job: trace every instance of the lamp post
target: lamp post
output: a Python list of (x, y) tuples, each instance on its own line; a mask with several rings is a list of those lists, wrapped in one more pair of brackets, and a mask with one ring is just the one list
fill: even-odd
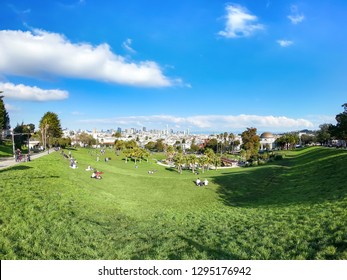
[(15, 148), (15, 141), (14, 136), (19, 135), (23, 135), (27, 134), (28, 135), (28, 139), (30, 134), (31, 133), (16, 133), (15, 134), (14, 129), (11, 130), (12, 134), (11, 132), (12, 136), (12, 141), (13, 151), (13, 155), (14, 159), (16, 159)]
[(14, 131), (12, 128), (12, 134), (11, 132), (12, 138), (13, 151), (13, 155), (14, 159), (16, 158), (15, 155), (15, 148), (14, 135)]
[(28, 124), (27, 129), (28, 127), (28, 142), (27, 140), (28, 148), (28, 156), (30, 153), (30, 128), (31, 128)]

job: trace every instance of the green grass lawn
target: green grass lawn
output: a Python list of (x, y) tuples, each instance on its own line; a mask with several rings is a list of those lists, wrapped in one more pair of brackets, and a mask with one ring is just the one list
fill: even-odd
[[(86, 149), (72, 150), (72, 154), (78, 161), (78, 169), (69, 169), (69, 162), (56, 152), (28, 163), (22, 163), (12, 168), (0, 171), (0, 259), (347, 259), (347, 151), (315, 147), (298, 151), (286, 151), (284, 159), (260, 167), (212, 170), (199, 175), (200, 179), (208, 179), (210, 183), (207, 187), (196, 187), (193, 182), (198, 176), (186, 171), (181, 175), (175, 171), (156, 164), (155, 160), (143, 161), (135, 168), (134, 162), (125, 163), (123, 157), (118, 157), (109, 149), (105, 156), (113, 158), (110, 162), (96, 161), (96, 151)], [(90, 179), (91, 172), (84, 170), (89, 165), (104, 172), (102, 180)], [(158, 170), (153, 174), (147, 174), (152, 169)]]
[(0, 158), (3, 157), (13, 157), (13, 149), (12, 142), (8, 141), (2, 141), (4, 142), (0, 143)]

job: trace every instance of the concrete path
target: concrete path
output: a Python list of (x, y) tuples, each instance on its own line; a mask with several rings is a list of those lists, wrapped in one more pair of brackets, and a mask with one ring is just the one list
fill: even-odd
[[(0, 170), (3, 169), (14, 166), (14, 165), (19, 164), (25, 162), (23, 159), (21, 162), (16, 162), (14, 158), (10, 157), (12, 158), (0, 158)], [(47, 153), (49, 152), (45, 151), (40, 153), (34, 154), (30, 155), (31, 161), (35, 159), (49, 154)], [(54, 152), (56, 151), (54, 149), (50, 149), (49, 153)], [(23, 155), (24, 157), (24, 154)], [(26, 157), (26, 154), (25, 155)]]

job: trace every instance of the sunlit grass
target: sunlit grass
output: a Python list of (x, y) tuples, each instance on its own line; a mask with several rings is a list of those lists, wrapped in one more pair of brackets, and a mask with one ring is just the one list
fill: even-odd
[[(105, 156), (113, 158), (107, 163), (102, 155), (97, 163), (95, 151), (86, 149), (72, 150), (72, 154), (78, 161), (78, 170), (71, 169), (67, 160), (57, 152), (31, 162), (18, 165), (10, 169), (0, 171), (0, 259), (347, 259), (347, 173), (345, 169), (347, 162), (347, 151), (319, 148), (312, 148), (287, 153), (284, 160), (254, 168), (212, 170), (199, 175), (200, 179), (207, 178), (210, 182), (209, 187), (199, 188), (192, 182), (198, 177), (187, 170), (181, 175), (175, 171), (156, 164), (155, 160), (143, 161), (135, 168), (134, 162), (125, 163), (122, 157), (118, 157), (109, 149)], [(89, 165), (104, 172), (102, 180), (90, 179), (90, 172), (84, 170)], [(148, 174), (148, 170), (158, 170), (153, 174)]]

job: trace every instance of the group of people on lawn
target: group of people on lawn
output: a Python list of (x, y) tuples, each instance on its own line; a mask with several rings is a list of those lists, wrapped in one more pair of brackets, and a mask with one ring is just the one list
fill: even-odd
[[(102, 179), (101, 174), (103, 174), (103, 172), (98, 171), (89, 165), (85, 170), (88, 171), (93, 171), (92, 175), (91, 173), (91, 178), (96, 179)], [(77, 168), (77, 160), (72, 157), (71, 152), (70, 150), (68, 155), (66, 155), (62, 150), (61, 154), (65, 156), (63, 157), (70, 159), (70, 167), (74, 169)], [(201, 182), (200, 178), (196, 178), (198, 179), (195, 182), (196, 186), (207, 186), (209, 182), (207, 181), (209, 180), (205, 179), (202, 181)], [(147, 172), (149, 173), (147, 174), (152, 174), (158, 171), (156, 170), (151, 170)]]
[(96, 179), (102, 179), (101, 174), (103, 174), (103, 172), (97, 171), (97, 170), (93, 168), (89, 165), (86, 170), (87, 171), (93, 171), (92, 176), (91, 174), (91, 178)]
[(20, 149), (17, 149), (15, 152), (15, 161), (18, 162), (22, 161), (24, 158), (24, 161), (31, 161), (30, 155), (30, 151), (26, 156), (22, 154)]
[[(69, 159), (70, 163), (70, 168), (76, 169), (77, 167), (77, 161), (72, 155), (70, 150), (67, 156), (64, 152), (63, 150), (61, 153), (64, 157), (64, 158)], [(97, 170), (93, 168), (90, 165), (84, 170), (89, 171), (93, 171), (91, 178), (96, 179), (102, 179), (101, 174), (103, 174), (103, 172), (97, 171)]]
[(207, 186), (208, 184), (208, 180), (206, 179), (203, 181), (202, 181), (198, 178), (195, 183), (196, 183), (197, 186)]

